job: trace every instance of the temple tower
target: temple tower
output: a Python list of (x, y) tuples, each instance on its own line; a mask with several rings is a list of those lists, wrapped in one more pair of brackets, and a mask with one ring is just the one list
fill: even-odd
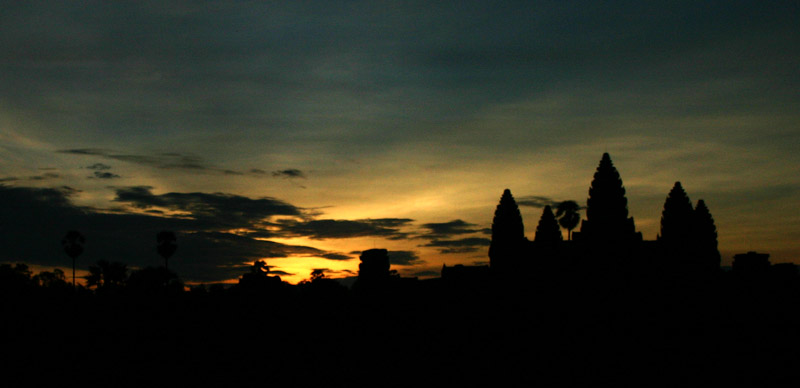
[(619, 174), (612, 162), (608, 153), (604, 153), (592, 181), (587, 202), (586, 215), (587, 219), (582, 221), (580, 233), (580, 239), (586, 241), (600, 242), (641, 241), (641, 234), (636, 232), (633, 218), (628, 216), (626, 192)]

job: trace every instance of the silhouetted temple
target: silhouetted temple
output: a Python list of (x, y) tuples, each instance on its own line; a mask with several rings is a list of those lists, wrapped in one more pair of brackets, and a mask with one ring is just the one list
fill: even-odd
[(596, 243), (614, 243), (638, 241), (642, 240), (641, 233), (636, 232), (633, 217), (628, 217), (627, 200), (620, 175), (614, 166), (608, 153), (604, 153), (592, 181), (587, 202), (586, 211), (587, 219), (582, 221), (580, 231), (573, 234), (575, 240), (586, 240)]
[(502, 276), (545, 276), (554, 272), (590, 273), (594, 276), (631, 277), (643, 273), (657, 272), (663, 276), (680, 276), (709, 275), (719, 270), (720, 256), (717, 247), (717, 236), (713, 218), (701, 199), (695, 209), (678, 181), (667, 197), (662, 215), (661, 232), (656, 241), (644, 241), (641, 232), (636, 231), (634, 219), (628, 213), (626, 193), (622, 180), (608, 153), (604, 153), (592, 180), (585, 210), (586, 218), (581, 222), (580, 231), (572, 233), (572, 241), (563, 241), (559, 226), (549, 205), (544, 208), (532, 242), (524, 236), (524, 227), (518, 207), (510, 191), (505, 190), (496, 209), (492, 227), (492, 240), (489, 251), (492, 274)]

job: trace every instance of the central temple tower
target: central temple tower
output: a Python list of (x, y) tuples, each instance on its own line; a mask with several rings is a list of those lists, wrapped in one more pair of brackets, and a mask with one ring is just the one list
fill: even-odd
[(628, 217), (626, 193), (620, 175), (614, 166), (608, 153), (604, 153), (592, 181), (587, 202), (586, 215), (587, 219), (582, 221), (580, 235), (574, 237), (584, 241), (601, 242), (642, 241), (641, 233), (636, 233), (633, 217)]

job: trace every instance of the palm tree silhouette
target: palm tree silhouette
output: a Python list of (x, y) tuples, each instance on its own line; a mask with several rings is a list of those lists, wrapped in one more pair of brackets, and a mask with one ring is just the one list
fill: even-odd
[(69, 230), (65, 236), (62, 240), (62, 245), (67, 255), (72, 258), (73, 270), (72, 276), (73, 278), (73, 290), (76, 286), (75, 279), (75, 259), (82, 254), (84, 249), (85, 239), (83, 235), (79, 232), (75, 230)]
[(568, 240), (571, 240), (571, 231), (577, 226), (580, 221), (580, 207), (577, 202), (571, 200), (565, 201), (558, 204), (555, 216), (558, 218), (558, 223), (568, 231)]
[(168, 269), (168, 259), (173, 255), (177, 248), (176, 241), (176, 237), (174, 232), (170, 231), (162, 231), (157, 234), (157, 250), (160, 255), (164, 258), (165, 262), (165, 269)]

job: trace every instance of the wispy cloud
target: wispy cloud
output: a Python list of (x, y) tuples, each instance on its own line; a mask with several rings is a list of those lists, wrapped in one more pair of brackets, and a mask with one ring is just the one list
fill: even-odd
[(537, 208), (544, 208), (545, 206), (549, 206), (553, 207), (557, 206), (560, 201), (558, 201), (552, 198), (543, 196), (524, 196), (516, 199), (516, 203), (520, 206), (530, 207)]
[(466, 238), (454, 240), (433, 240), (429, 243), (421, 246), (438, 248), (440, 253), (446, 254), (465, 253), (474, 252), (483, 247), (489, 246), (491, 244), (491, 240), (486, 238), (472, 237), (474, 238)]
[(86, 168), (91, 170), (95, 170), (102, 171), (111, 169), (111, 166), (104, 164), (100, 163), (96, 163), (94, 164), (86, 167)]
[(282, 220), (274, 224), (281, 229), (276, 233), (286, 237), (308, 237), (314, 239), (336, 239), (360, 237), (382, 237), (395, 240), (407, 238), (409, 234), (401, 229), (414, 221), (411, 219), (385, 218), (379, 219), (341, 220), (327, 219), (302, 221), (296, 220)]
[(299, 178), (304, 179), (306, 178), (305, 174), (301, 171), (297, 169), (287, 169), (283, 170), (272, 171), (272, 176), (286, 179), (290, 179)]
[(186, 193), (173, 192), (161, 194), (152, 193), (152, 187), (146, 186), (129, 187), (117, 188), (114, 201), (128, 204), (138, 209), (162, 208), (174, 211), (186, 212), (190, 216), (202, 222), (207, 228), (215, 228), (223, 226), (238, 227), (252, 227), (257, 223), (274, 216), (303, 216), (303, 210), (278, 199), (266, 197), (254, 199), (242, 196), (222, 193), (204, 193), (200, 192)]
[(94, 171), (94, 172), (93, 176), (88, 177), (90, 178), (99, 179), (110, 179), (121, 178), (121, 176), (107, 171)]
[(442, 223), (428, 223), (421, 225), (422, 228), (428, 230), (426, 237), (433, 238), (447, 238), (458, 235), (482, 232), (483, 230), (475, 224), (468, 223), (459, 219)]
[[(164, 153), (152, 155), (121, 153), (103, 149), (87, 148), (82, 149), (71, 149), (59, 150), (58, 152), (66, 154), (78, 155), (95, 156), (113, 160), (152, 167), (160, 169), (171, 169), (214, 172), (224, 173), (225, 170), (212, 166), (208, 164), (200, 158), (194, 156), (184, 155), (176, 153)], [(102, 163), (97, 163), (92, 166), (105, 167)]]

